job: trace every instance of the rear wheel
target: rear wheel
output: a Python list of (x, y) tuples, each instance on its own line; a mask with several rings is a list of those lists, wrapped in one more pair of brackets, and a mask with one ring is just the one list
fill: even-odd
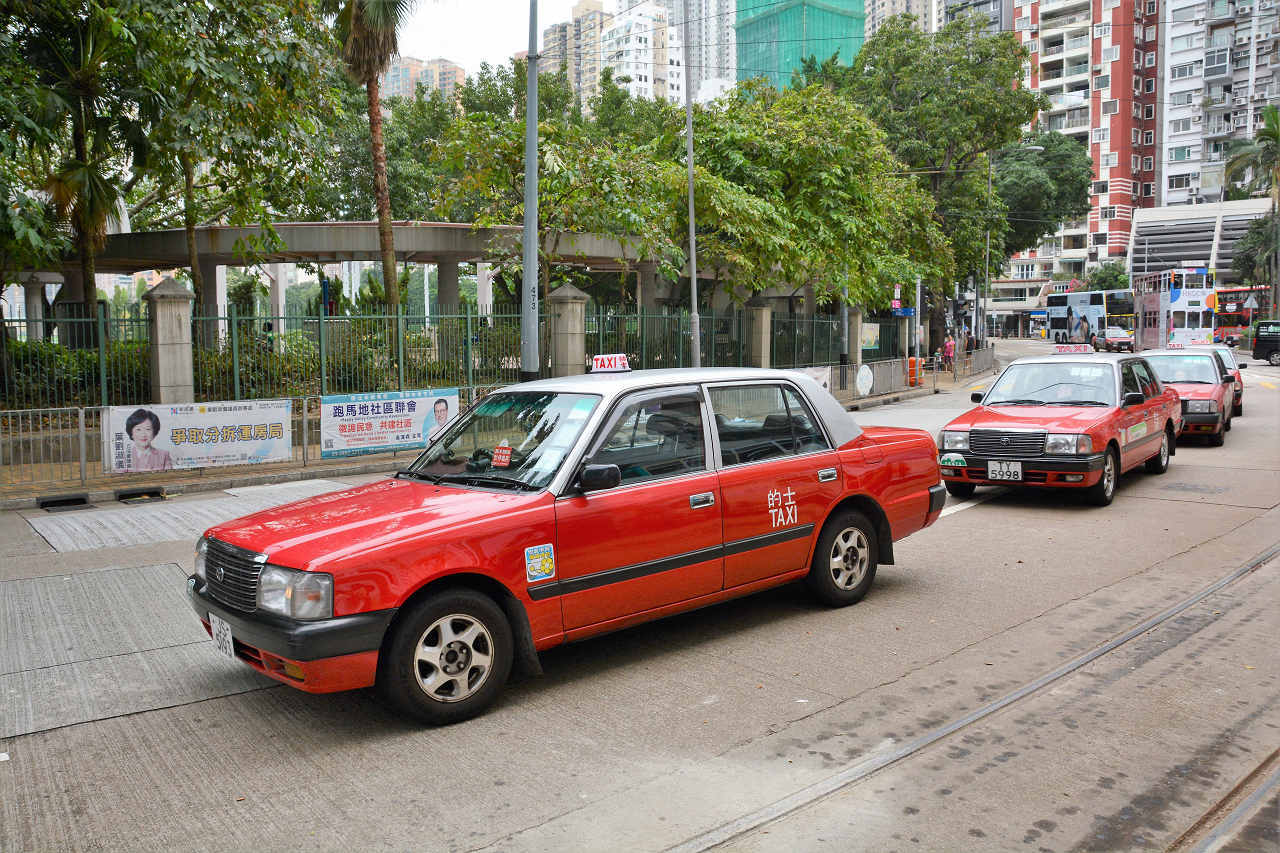
[(973, 496), (976, 488), (976, 484), (965, 482), (958, 482), (946, 481), (945, 487), (949, 494), (960, 499), (966, 499)]
[(1242, 400), (1241, 402), (1235, 403), (1232, 410), (1233, 416), (1243, 416), (1243, 405)]
[(1160, 449), (1157, 453), (1146, 462), (1145, 470), (1149, 473), (1156, 474), (1162, 474), (1167, 471), (1170, 457), (1170, 449), (1172, 442), (1170, 435), (1170, 431), (1167, 427), (1163, 433)]
[(1086, 497), (1093, 504), (1099, 506), (1106, 506), (1113, 502), (1116, 484), (1119, 474), (1119, 463), (1116, 451), (1112, 448), (1107, 450), (1104, 460), (1101, 476), (1098, 482), (1087, 490)]
[(1268, 361), (1270, 365), (1280, 367), (1280, 350), (1276, 350), (1271, 352), (1268, 357)]
[(861, 513), (850, 509), (836, 513), (826, 524), (820, 537), (806, 583), (815, 596), (828, 605), (843, 606), (855, 603), (863, 598), (873, 583), (878, 561), (878, 540), (874, 525)]
[(429, 724), (440, 725), (462, 721), (480, 713), (496, 699), (504, 686), (512, 667), (514, 643), (511, 629), (502, 608), (489, 597), (469, 589), (452, 589), (424, 599), (410, 606), (400, 620), (379, 662), (377, 687), (382, 696), (404, 713)]

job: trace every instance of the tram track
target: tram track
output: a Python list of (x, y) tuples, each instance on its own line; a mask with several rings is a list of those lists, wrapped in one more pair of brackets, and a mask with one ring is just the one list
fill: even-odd
[[(1050, 686), (1177, 617), (1214, 594), (1248, 576), (1280, 555), (1279, 541), (1191, 595), (1071, 660), (1031, 680), (943, 726), (888, 751), (882, 751), (789, 795), (667, 848), (674, 853), (694, 853), (714, 848), (766, 826), (831, 795), (864, 781), (881, 771), (906, 760), (1009, 707), (1040, 693)], [(1243, 803), (1222, 822), (1246, 820), (1252, 809), (1244, 810)], [(1272, 776), (1257, 789), (1272, 791), (1280, 789), (1280, 773)], [(1209, 814), (1222, 814), (1226, 807), (1211, 809), (1197, 825), (1205, 824)], [(1228, 794), (1229, 805), (1242, 799), (1238, 789), (1234, 798)], [(1269, 763), (1269, 758), (1249, 779), (1255, 779)], [(1244, 798), (1256, 806), (1255, 794)]]

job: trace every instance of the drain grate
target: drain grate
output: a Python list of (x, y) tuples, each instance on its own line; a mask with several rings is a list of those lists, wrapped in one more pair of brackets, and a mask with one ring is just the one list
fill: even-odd
[(37, 497), (37, 506), (49, 512), (62, 512), (90, 508), (87, 492), (61, 495)]

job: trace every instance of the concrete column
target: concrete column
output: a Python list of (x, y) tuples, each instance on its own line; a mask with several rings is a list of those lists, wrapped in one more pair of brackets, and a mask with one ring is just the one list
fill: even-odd
[(814, 288), (811, 286), (806, 286), (803, 290), (803, 303), (802, 313), (807, 316), (816, 313), (816, 300)]
[(640, 264), (637, 269), (636, 298), (637, 312), (651, 312), (656, 310), (657, 302), (657, 288), (656, 265), (652, 264)]
[(437, 264), (438, 277), (437, 282), (437, 302), (442, 314), (451, 314), (458, 313), (459, 307), (458, 263), (454, 261), (442, 261)]
[(43, 300), (44, 282), (33, 274), (23, 283), (25, 302), (27, 341), (32, 342), (43, 340), (44, 301)]
[(898, 320), (899, 330), (899, 354), (903, 357), (909, 356), (911, 352), (909, 340), (910, 336), (910, 318), (903, 317)]
[(143, 296), (149, 304), (151, 394), (155, 404), (193, 403), (194, 395), (191, 320), (194, 295), (171, 277), (167, 277)]
[(207, 317), (226, 316), (227, 312), (227, 297), (226, 268), (209, 259), (200, 258), (199, 262), (203, 283), (201, 298), (202, 308), (202, 314)]
[(493, 312), (493, 276), (491, 264), (479, 262), (476, 267), (477, 301), (479, 310), (483, 315), (491, 317)]
[(748, 319), (748, 340), (749, 367), (769, 368), (771, 364), (771, 343), (772, 333), (771, 324), (772, 310), (768, 304), (757, 296), (747, 303), (746, 308)]
[(850, 362), (853, 366), (852, 370), (855, 377), (863, 362), (862, 357), (862, 337), (863, 315), (861, 308), (851, 308), (849, 314), (849, 332)]
[(552, 375), (556, 377), (586, 373), (585, 334), (585, 307), (589, 299), (587, 295), (572, 285), (565, 284), (553, 290), (549, 300), (551, 304), (551, 335)]
[[(270, 291), (269, 312), (274, 318), (281, 318), (285, 312), (285, 292), (288, 282), (289, 266), (282, 263), (268, 265), (267, 271), (270, 277), (269, 287)], [(283, 331), (281, 328), (276, 331)]]
[[(68, 266), (62, 270), (63, 284), (55, 298), (55, 302), (59, 304), (76, 303), (83, 304), (84, 298), (83, 276), (78, 265), (73, 268)], [(82, 316), (78, 314), (68, 316)]]

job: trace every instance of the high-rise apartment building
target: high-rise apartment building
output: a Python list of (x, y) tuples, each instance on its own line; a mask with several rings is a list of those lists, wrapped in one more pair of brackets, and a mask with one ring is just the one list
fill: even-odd
[(440, 89), (444, 97), (449, 98), (453, 96), (457, 87), (465, 81), (465, 73), (462, 67), (446, 59), (437, 59), (425, 61), (411, 57), (397, 56), (391, 60), (387, 70), (379, 77), (381, 97), (412, 97), (419, 85), (429, 90)]
[(654, 3), (641, 3), (629, 7), (613, 18), (602, 34), (602, 55), (601, 66), (613, 69), (615, 80), (623, 78), (629, 81), (622, 84), (633, 97), (682, 102), (684, 97), (684, 70), (679, 27), (670, 26), (669, 13), (665, 5)]
[[(684, 9), (687, 1), (689, 18), (690, 42), (685, 48), (685, 74), (693, 88), (693, 97), (699, 101), (709, 100), (719, 95), (737, 79), (737, 55), (735, 23), (738, 0), (663, 0), (672, 28), (680, 31), (678, 37), (683, 38)], [(634, 0), (621, 0), (626, 4)]]
[(580, 0), (572, 9), (570, 21), (554, 24), (543, 30), (543, 46), (539, 62), (543, 70), (556, 71), (563, 65), (566, 71), (569, 83), (585, 109), (598, 94), (603, 32), (613, 17), (604, 11), (604, 0)]
[(1012, 29), (1015, 0), (938, 0), (935, 10), (937, 16), (935, 29), (962, 16), (976, 15), (988, 17), (991, 30), (1008, 31)]
[(457, 88), (465, 82), (465, 72), (462, 66), (443, 58), (437, 58), (427, 62), (426, 65), (434, 77), (434, 87), (439, 89), (446, 99), (454, 97)]
[(1273, 67), (1280, 64), (1275, 45), (1280, 32), (1275, 0), (1203, 0), (1166, 2), (1160, 48), (1164, 99), (1154, 134), (1157, 150), (1152, 187), (1148, 188), (1162, 206), (1222, 200), (1226, 152), (1233, 141), (1253, 137), (1261, 125), (1263, 107), (1280, 102), (1280, 81), (1273, 76)]
[(799, 69), (803, 59), (813, 55), (822, 60), (838, 52), (841, 61), (847, 64), (860, 49), (864, 39), (864, 0), (794, 0), (782, 4), (773, 0), (738, 0), (736, 23), (738, 80), (766, 77), (774, 86), (783, 87), (790, 84), (793, 72)]
[(935, 30), (934, 22), (939, 15), (942, 4), (941, 0), (866, 0), (866, 37), (874, 35), (884, 21), (897, 15), (908, 14), (916, 17), (918, 27), (927, 33)]

